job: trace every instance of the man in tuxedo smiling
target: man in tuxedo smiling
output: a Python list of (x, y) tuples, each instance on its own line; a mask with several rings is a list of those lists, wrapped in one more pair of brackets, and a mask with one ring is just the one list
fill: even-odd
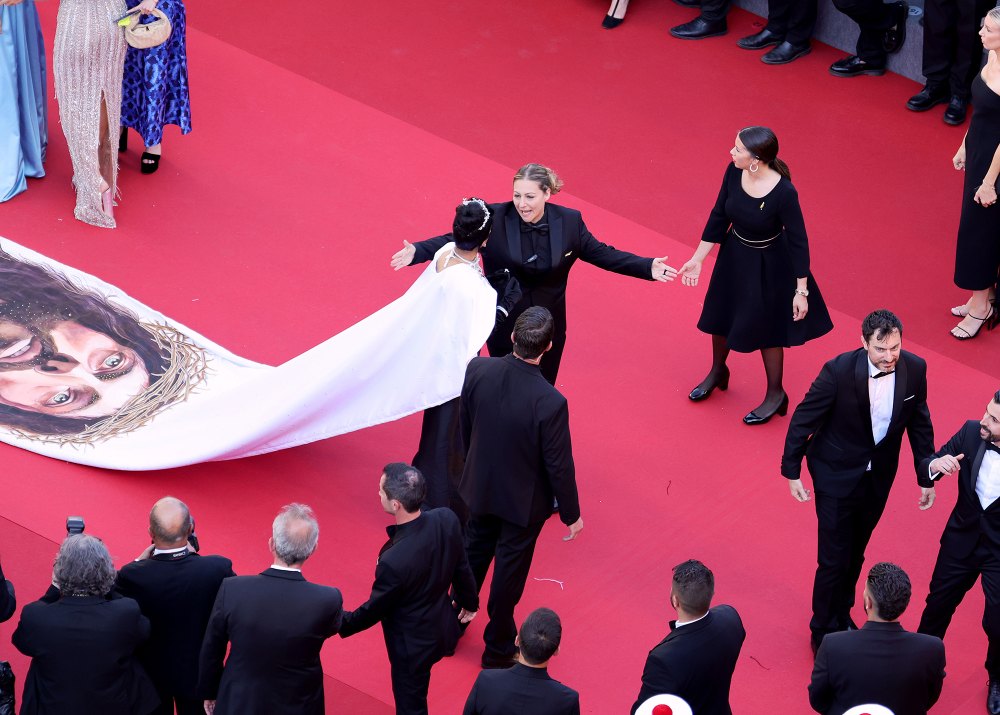
[(933, 431), (927, 403), (926, 361), (902, 349), (902, 323), (892, 312), (882, 309), (871, 313), (862, 321), (862, 347), (828, 360), (795, 411), (788, 427), (780, 473), (789, 480), (791, 495), (801, 503), (811, 499), (801, 479), (801, 462), (804, 455), (814, 483), (818, 528), (818, 561), (812, 597), (811, 641), (814, 654), (827, 633), (856, 628), (850, 616), (868, 542), (885, 507), (897, 469), (903, 432), (908, 435), (921, 492), (919, 508), (931, 508), (936, 494), (927, 472), (919, 469), (920, 462), (934, 451)]

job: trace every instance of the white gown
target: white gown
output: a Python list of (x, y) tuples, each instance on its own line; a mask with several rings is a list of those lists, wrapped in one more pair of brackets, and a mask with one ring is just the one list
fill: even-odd
[[(55, 458), (92, 466), (125, 470), (151, 470), (260, 454), (291, 447), (391, 421), (453, 399), (460, 394), (466, 365), (480, 351), (495, 322), (496, 292), (474, 267), (453, 267), (438, 273), (434, 260), (402, 296), (374, 314), (281, 366), (273, 367), (246, 360), (142, 304), (101, 280), (53, 261), (5, 239), (0, 239), (0, 250), (21, 261), (45, 265), (79, 287), (86, 288), (136, 315), (141, 323), (169, 326), (182, 334), (192, 348), (203, 355), (206, 370), (182, 388), (183, 395), (136, 426), (119, 427), (111, 434), (81, 439), (32, 435), (0, 425), (0, 441)], [(452, 243), (440, 250), (450, 252)], [(0, 303), (5, 299), (0, 285)]]

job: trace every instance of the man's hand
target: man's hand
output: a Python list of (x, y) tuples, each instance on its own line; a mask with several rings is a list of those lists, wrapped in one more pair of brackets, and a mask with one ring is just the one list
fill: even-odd
[(932, 507), (936, 497), (935, 489), (933, 486), (929, 488), (921, 488), (921, 495), (918, 504), (919, 510), (926, 510)]
[(467, 624), (473, 620), (478, 613), (474, 611), (469, 611), (463, 608), (460, 611), (458, 615), (458, 620), (463, 624)]
[(390, 266), (397, 271), (404, 267), (409, 266), (415, 256), (415, 247), (407, 241), (403, 240), (404, 248), (397, 252), (391, 257)]
[(151, 543), (134, 561), (139, 561), (148, 559), (152, 556), (155, 546)]
[(581, 516), (578, 520), (569, 526), (569, 534), (562, 539), (565, 541), (570, 541), (575, 539), (583, 528), (583, 520)]
[(654, 281), (665, 282), (673, 281), (678, 273), (676, 269), (666, 264), (667, 256), (660, 258), (654, 258), (651, 267), (651, 274)]
[(800, 478), (793, 480), (788, 480), (791, 494), (798, 502), (806, 502), (811, 499), (810, 492), (804, 486)]
[(204, 708), (206, 715), (213, 715), (215, 710), (216, 700), (204, 700)]
[(945, 455), (931, 461), (929, 465), (930, 474), (948, 475), (952, 474), (960, 469), (960, 462), (964, 457), (964, 453), (956, 456), (949, 455)]

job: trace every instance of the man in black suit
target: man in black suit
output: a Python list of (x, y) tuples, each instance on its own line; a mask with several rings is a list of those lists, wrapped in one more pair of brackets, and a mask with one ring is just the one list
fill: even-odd
[(993, 715), (1000, 715), (1000, 500), (1000, 404), (1000, 391), (996, 391), (988, 405), (981, 421), (970, 420), (939, 450), (921, 462), (920, 470), (934, 478), (958, 473), (958, 498), (941, 537), (939, 553), (918, 631), (943, 638), (956, 608), (980, 576), (985, 598), (983, 625), (989, 641), (985, 666), (989, 676), (987, 711)]
[(490, 619), (484, 633), (483, 667), (511, 667), (516, 652), (514, 611), (525, 586), (537, 537), (552, 511), (553, 497), (557, 497), (560, 519), (571, 529), (567, 540), (574, 539), (583, 527), (575, 478), (566, 399), (540, 375), (539, 362), (552, 344), (553, 318), (546, 308), (530, 307), (517, 318), (512, 336), (513, 354), (500, 358), (474, 358), (469, 364), (461, 394), (460, 422), (467, 453), (460, 491), (470, 510), (466, 541), (469, 562), (476, 579), (477, 589), (481, 589), (491, 562), (496, 558), (487, 609)]
[(925, 715), (940, 695), (945, 674), (945, 649), (940, 639), (917, 633), (906, 632), (898, 621), (911, 599), (911, 583), (906, 573), (894, 563), (876, 563), (869, 572), (862, 599), (869, 619), (860, 630), (834, 633), (825, 638), (817, 653), (809, 690), (810, 704), (815, 711), (827, 715), (840, 715), (853, 706), (876, 703), (898, 714)]
[(746, 633), (738, 613), (729, 605), (710, 606), (714, 591), (714, 575), (702, 562), (689, 560), (674, 567), (669, 602), (677, 613), (677, 620), (669, 622), (670, 632), (648, 655), (642, 677), (642, 685), (637, 699), (630, 710), (633, 715), (642, 703), (654, 695), (673, 694), (685, 700), (698, 715), (732, 715), (729, 698), (732, 677)]
[(833, 0), (835, 7), (859, 25), (860, 32), (856, 45), (856, 53), (833, 63), (828, 70), (832, 75), (842, 77), (852, 77), (860, 75), (882, 75), (886, 72), (887, 56), (900, 50), (905, 42), (908, 13), (908, 6), (905, 1), (886, 3), (881, 0)]
[(528, 615), (521, 626), (517, 640), (519, 652), (516, 665), (508, 669), (492, 669), (483, 671), (478, 675), (463, 710), (463, 715), (580, 715), (579, 693), (550, 677), (547, 670), (548, 661), (559, 652), (562, 630), (559, 615), (547, 608), (539, 608)]
[(152, 631), (150, 639), (140, 648), (139, 657), (153, 681), (161, 700), (155, 715), (172, 715), (176, 701), (177, 715), (204, 715), (203, 702), (198, 696), (198, 658), (206, 628), (219, 587), (224, 579), (235, 575), (230, 559), (219, 556), (200, 556), (189, 542), (194, 524), (187, 506), (176, 498), (168, 496), (156, 502), (149, 514), (149, 532), (152, 542), (135, 561), (123, 566), (118, 574), (117, 589), (121, 594), (137, 601), (143, 614), (150, 620)]
[[(480, 605), (476, 585), (465, 551), (461, 526), (455, 513), (447, 507), (421, 511), (426, 492), (425, 480), (418, 469), (402, 463), (390, 463), (384, 468), (379, 484), (379, 495), (383, 509), (395, 517), (395, 525), (387, 527), (389, 539), (380, 551), (370, 598), (356, 610), (345, 613), (339, 634), (345, 638), (381, 622), (391, 669), (392, 685), (397, 715), (426, 715), (428, 691), (432, 666), (447, 653), (453, 652), (459, 637), (459, 623), (471, 622)], [(460, 611), (456, 613), (449, 595), (450, 587)]]
[[(282, 509), (274, 520), (269, 547), (273, 557), (273, 565), (258, 576), (237, 576), (223, 581), (216, 598), (201, 651), (199, 686), (208, 715), (324, 715), (323, 674), (319, 655), (324, 641), (338, 632), (342, 619), (342, 597), (338, 589), (307, 582), (301, 572), (302, 566), (315, 550), (320, 529), (311, 509), (303, 504), (290, 504)], [(223, 665), (227, 644), (232, 645)]]
[[(516, 278), (521, 290), (519, 299), (511, 306), (498, 302), (498, 325), (486, 343), (491, 356), (500, 357), (511, 353), (510, 326), (525, 309), (532, 306), (546, 307), (554, 317), (553, 344), (541, 368), (543, 375), (551, 384), (555, 383), (566, 339), (566, 289), (569, 272), (578, 259), (609, 271), (642, 279), (668, 283), (676, 277), (677, 271), (665, 263), (666, 258), (649, 258), (622, 251), (600, 241), (591, 234), (579, 211), (551, 203), (549, 199), (561, 189), (562, 183), (549, 168), (536, 164), (526, 164), (515, 175), (513, 201), (487, 205), (494, 219), (489, 238), (480, 250), (486, 275), (491, 278), (507, 272)], [(438, 249), (454, 239), (451, 233), (412, 244), (404, 240), (404, 248), (392, 256), (391, 265), (397, 270), (405, 266), (430, 261)]]
[[(867, 545), (884, 509), (897, 470), (903, 432), (908, 435), (916, 466), (933, 451), (933, 431), (927, 403), (926, 362), (901, 348), (902, 324), (889, 310), (875, 310), (862, 323), (863, 348), (839, 355), (825, 364), (790, 420), (781, 463), (781, 474), (788, 479), (792, 496), (801, 503), (811, 499), (801, 480), (801, 462), (804, 455), (814, 482), (818, 529), (818, 561), (812, 597), (811, 641), (814, 653), (827, 633), (855, 628), (850, 616)], [(920, 509), (931, 508), (935, 495), (932, 482), (917, 468), (917, 479), (921, 488)]]

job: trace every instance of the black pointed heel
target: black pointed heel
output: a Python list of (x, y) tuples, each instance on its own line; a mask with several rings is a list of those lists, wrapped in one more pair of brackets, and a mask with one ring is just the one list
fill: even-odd
[(784, 417), (787, 413), (789, 405), (789, 399), (786, 392), (781, 401), (775, 410), (768, 414), (764, 415), (758, 414), (755, 409), (743, 417), (743, 422), (748, 425), (757, 425), (766, 423), (776, 414)]
[(121, 153), (127, 151), (128, 135), (128, 131), (126, 127), (121, 128), (119, 137), (118, 150)]
[(688, 397), (692, 401), (701, 401), (707, 399), (717, 386), (722, 391), (726, 391), (729, 385), (730, 375), (728, 368), (723, 368), (724, 371), (721, 377), (716, 381), (705, 387), (705, 382), (697, 386), (690, 392)]

